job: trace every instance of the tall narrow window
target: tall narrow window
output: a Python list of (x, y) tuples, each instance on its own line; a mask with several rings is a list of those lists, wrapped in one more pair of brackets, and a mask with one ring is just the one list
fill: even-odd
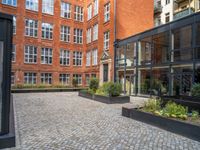
[(26, 9), (34, 11), (38, 11), (38, 0), (26, 0)]
[(77, 21), (83, 22), (83, 7), (77, 6), (75, 6), (74, 15), (74, 19)]
[(53, 25), (48, 23), (42, 23), (42, 38), (45, 39), (53, 39)]
[(13, 16), (13, 34), (16, 34), (16, 16)]
[(167, 24), (170, 20), (170, 13), (166, 13), (165, 16), (165, 21)]
[(82, 75), (80, 74), (75, 74), (74, 73), (73, 78), (77, 79), (78, 83), (78, 85), (82, 85)]
[(93, 41), (98, 40), (98, 24), (96, 24), (95, 26), (94, 24), (93, 31)]
[(61, 17), (69, 19), (70, 17), (71, 19), (71, 4), (65, 2), (61, 2)]
[(52, 52), (53, 53), (51, 48), (42, 48), (41, 55), (41, 63), (44, 64), (52, 64), (52, 54), (53, 56)]
[(98, 63), (98, 50), (96, 49), (95, 48), (92, 52), (92, 65), (97, 65)]
[(54, 0), (42, 0), (42, 13), (44, 13), (52, 15), (54, 14)]
[(90, 4), (87, 9), (87, 16), (88, 18), (86, 19), (90, 20), (92, 17), (92, 5)]
[(104, 7), (104, 22), (106, 22), (110, 20), (110, 3), (107, 3)]
[(28, 36), (33, 37), (37, 37), (38, 35), (38, 21), (29, 19), (26, 19), (25, 22), (25, 35)]
[(16, 8), (17, 4), (17, 0), (2, 0), (2, 3), (8, 5), (15, 6)]
[(17, 45), (13, 44), (12, 49), (12, 62), (16, 62), (16, 46)]
[(90, 51), (86, 53), (86, 66), (90, 66), (91, 56), (91, 52)]
[(73, 54), (73, 65), (76, 66), (82, 66), (82, 52), (76, 51), (74, 51)]
[(41, 84), (52, 84), (52, 73), (41, 73)]
[(70, 27), (66, 26), (61, 26), (61, 33), (60, 34), (61, 38), (60, 36), (61, 40), (61, 41), (68, 42), (70, 42)]
[(110, 39), (108, 38), (110, 38), (110, 34), (108, 30), (107, 32), (104, 33), (104, 50), (108, 50), (109, 48), (109, 43)]
[(98, 0), (94, 0), (94, 16), (97, 15), (99, 10), (98, 11), (99, 7), (99, 1)]
[(36, 84), (37, 73), (36, 75), (36, 73), (28, 72), (29, 73), (24, 73), (24, 84)]
[(170, 3), (170, 0), (166, 0), (166, 5)]
[(91, 35), (92, 29), (90, 28), (88, 29), (87, 30), (87, 44), (90, 43), (91, 43)]
[(75, 28), (74, 31), (74, 43), (78, 44), (82, 44), (83, 42), (83, 31), (84, 30), (80, 29)]
[(36, 63), (37, 61), (37, 47), (33, 46), (26, 45), (24, 51), (24, 62), (27, 63)]
[(59, 79), (61, 84), (64, 85), (69, 85), (70, 83), (70, 74), (60, 74)]
[(60, 52), (60, 65), (69, 66), (70, 64), (70, 51), (61, 49)]

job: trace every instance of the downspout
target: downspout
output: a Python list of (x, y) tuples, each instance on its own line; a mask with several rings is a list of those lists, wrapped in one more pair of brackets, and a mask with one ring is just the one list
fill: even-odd
[(117, 44), (118, 46), (116, 39), (116, 32), (117, 34), (116, 27), (116, 11), (117, 7), (116, 9), (117, 5), (117, 0), (114, 0), (114, 82), (116, 82), (116, 56)]

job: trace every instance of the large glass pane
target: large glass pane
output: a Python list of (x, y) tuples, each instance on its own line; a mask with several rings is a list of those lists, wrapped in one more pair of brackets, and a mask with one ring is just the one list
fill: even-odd
[(132, 67), (137, 65), (135, 63), (134, 59), (135, 61), (134, 56), (136, 52), (136, 43), (132, 42), (134, 43), (129, 43), (127, 44), (126, 55), (126, 67), (129, 68), (134, 68)]
[(151, 83), (150, 85), (151, 79), (151, 73), (150, 68), (146, 68), (144, 69), (140, 69), (138, 73), (138, 93), (141, 95), (150, 95), (151, 93), (151, 89), (150, 87)]
[(153, 64), (160, 64), (167, 63), (169, 60), (169, 35), (166, 31), (165, 33), (161, 33), (153, 36), (153, 46), (154, 44), (152, 52), (153, 54), (152, 53), (153, 57)]
[[(1, 86), (2, 85), (3, 79), (3, 42), (0, 41), (0, 84)], [(0, 85), (0, 133), (2, 132), (2, 126), (1, 128), (2, 122), (2, 104), (3, 106), (2, 101), (2, 88)]]
[(117, 49), (116, 56), (116, 67), (123, 69), (125, 65), (125, 52), (126, 46), (121, 46)]
[(196, 37), (196, 45), (200, 46), (200, 23), (197, 24)]
[(197, 65), (196, 63), (195, 72), (195, 80), (194, 78), (195, 83), (200, 83), (200, 63), (198, 63)]

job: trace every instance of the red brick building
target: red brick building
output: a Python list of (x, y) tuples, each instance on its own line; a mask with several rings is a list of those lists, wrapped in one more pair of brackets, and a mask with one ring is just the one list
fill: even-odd
[(79, 85), (86, 86), (91, 76), (95, 76), (99, 78), (101, 82), (113, 80), (114, 56), (114, 49), (113, 45), (115, 40), (127, 37), (153, 27), (153, 0), (136, 0), (132, 1), (120, 0), (0, 0), (0, 12), (11, 14), (14, 16), (14, 21), (13, 54), (12, 80), (13, 84), (49, 84), (58, 85), (62, 84), (71, 86), (73, 77), (78, 77)]

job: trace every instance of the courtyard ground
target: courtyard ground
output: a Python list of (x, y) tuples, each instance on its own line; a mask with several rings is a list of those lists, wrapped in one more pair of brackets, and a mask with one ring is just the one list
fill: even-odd
[[(110, 105), (97, 102), (78, 97), (76, 92), (70, 92), (68, 93), (40, 93), (14, 94), (14, 101), (17, 147), (13, 149), (24, 150), (34, 149), (39, 150), (63, 150), (67, 149), (72, 150), (84, 150), (88, 149), (105, 150), (124, 150), (128, 149), (143, 150), (179, 150), (200, 150), (200, 143), (178, 135), (166, 131), (128, 118), (121, 116), (121, 108), (122, 104), (114, 104)], [(143, 103), (144, 99), (138, 99), (132, 98), (131, 102), (136, 105)]]

